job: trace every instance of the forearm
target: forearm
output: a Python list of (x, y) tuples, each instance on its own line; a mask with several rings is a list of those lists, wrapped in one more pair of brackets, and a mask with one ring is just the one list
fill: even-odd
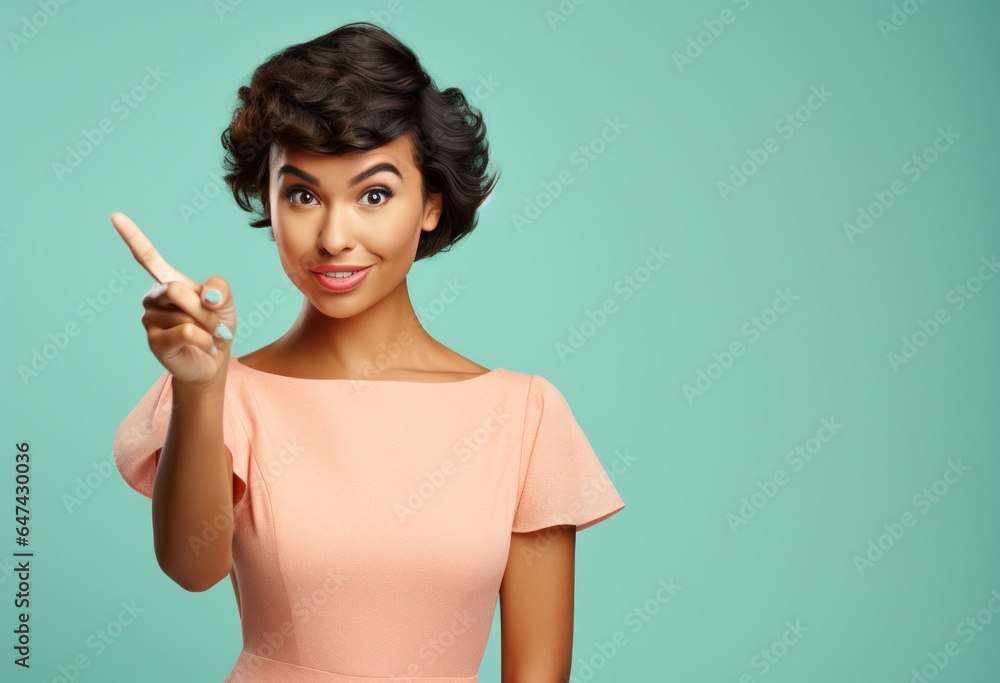
[(159, 566), (172, 579), (188, 591), (207, 590), (229, 573), (232, 563), (232, 484), (228, 454), (223, 438), (223, 415), (226, 369), (218, 381), (209, 386), (185, 384), (172, 378), (173, 403), (167, 432), (155, 474), (152, 499), (154, 547)]

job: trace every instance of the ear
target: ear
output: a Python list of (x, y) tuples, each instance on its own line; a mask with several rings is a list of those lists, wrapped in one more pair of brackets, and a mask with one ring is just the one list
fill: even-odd
[(432, 231), (437, 227), (442, 211), (443, 198), (441, 193), (431, 193), (425, 202), (424, 209), (424, 216), (421, 228), (424, 231)]

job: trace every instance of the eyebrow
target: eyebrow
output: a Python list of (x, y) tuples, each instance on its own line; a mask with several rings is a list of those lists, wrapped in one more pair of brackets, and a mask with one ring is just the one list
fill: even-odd
[[(394, 173), (402, 179), (402, 175), (396, 166), (390, 163), (382, 162), (369, 168), (350, 179), (349, 183), (349, 187), (353, 187), (371, 176), (381, 172), (389, 172)], [(319, 187), (321, 184), (318, 179), (302, 170), (290, 164), (285, 164), (278, 169), (277, 177), (279, 181), (284, 174), (291, 174), (299, 177)]]

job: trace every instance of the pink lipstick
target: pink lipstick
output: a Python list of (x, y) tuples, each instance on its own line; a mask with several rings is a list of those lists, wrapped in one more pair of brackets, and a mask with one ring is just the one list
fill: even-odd
[[(348, 265), (321, 265), (311, 269), (313, 276), (321, 286), (331, 291), (340, 292), (348, 291), (359, 285), (365, 278), (372, 266)], [(350, 273), (348, 276), (343, 273)]]

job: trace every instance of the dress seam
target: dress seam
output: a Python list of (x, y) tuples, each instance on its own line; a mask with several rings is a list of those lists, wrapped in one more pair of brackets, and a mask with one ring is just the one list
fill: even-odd
[[(276, 525), (265, 477), (259, 463), (255, 459), (254, 464), (259, 473), (264, 495), (267, 501), (267, 512), (270, 519), (271, 539), (275, 560), (284, 595), (288, 596), (287, 584), (285, 578), (285, 573), (282, 567), (281, 557), (277, 545), (278, 530)], [(253, 388), (251, 379), (244, 373), (246, 390), (252, 400), (261, 423), (263, 414)], [(289, 621), (292, 633), (291, 638), (294, 645), (294, 656), (298, 656), (298, 640), (296, 632), (296, 625), (292, 610), (289, 606)]]
[[(249, 436), (249, 431), (239, 411), (231, 410), (232, 415), (242, 432), (247, 445), (248, 457), (248, 468), (247, 473), (248, 479), (245, 483), (246, 489), (243, 496), (234, 508), (234, 514), (238, 510), (245, 509), (244, 503), (252, 495), (249, 478), (250, 466), (257, 467), (258, 472), (260, 468), (257, 465), (253, 444)], [(256, 405), (256, 400), (254, 397), (254, 402)], [(231, 371), (231, 367), (227, 371)]]
[[(515, 493), (514, 512), (511, 518), (513, 523), (513, 518), (516, 514), (523, 492), (523, 484), (521, 480), (522, 464), (524, 457), (525, 434), (527, 429), (527, 421), (528, 411), (532, 394), (532, 387), (535, 375), (531, 374), (528, 381), (524, 405), (521, 433), (518, 448), (518, 466)], [(525, 476), (528, 468), (524, 468)]]

